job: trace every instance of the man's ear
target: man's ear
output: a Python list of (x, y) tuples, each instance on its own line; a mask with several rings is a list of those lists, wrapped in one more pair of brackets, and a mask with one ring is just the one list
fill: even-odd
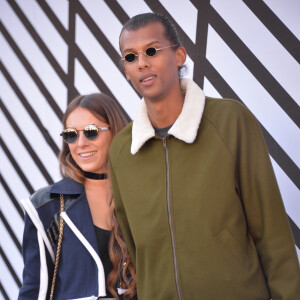
[(187, 54), (185, 48), (183, 47), (178, 47), (177, 51), (176, 49), (176, 53), (177, 65), (178, 67), (183, 65), (185, 63)]

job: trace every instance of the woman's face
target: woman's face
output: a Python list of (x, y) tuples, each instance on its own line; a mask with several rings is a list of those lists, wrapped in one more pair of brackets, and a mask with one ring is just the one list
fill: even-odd
[[(108, 153), (110, 144), (112, 140), (112, 134), (110, 130), (105, 130), (103, 131), (99, 130), (98, 137), (94, 140), (89, 140), (84, 136), (83, 131), (78, 131), (78, 136), (75, 142), (71, 144), (68, 144), (71, 154), (73, 158), (79, 167), (83, 170), (89, 172), (98, 173), (102, 173), (107, 172)], [(84, 108), (78, 107), (69, 115), (66, 121), (66, 128), (72, 128), (78, 130), (84, 129), (87, 125), (92, 124), (96, 125), (100, 127), (108, 127), (109, 125), (102, 120), (93, 115), (89, 110)]]

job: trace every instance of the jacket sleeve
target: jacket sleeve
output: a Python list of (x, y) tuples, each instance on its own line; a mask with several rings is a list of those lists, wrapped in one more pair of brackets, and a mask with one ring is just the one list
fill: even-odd
[(113, 166), (110, 159), (109, 158), (110, 172), (111, 180), (112, 184), (115, 207), (116, 212), (118, 221), (120, 225), (124, 239), (130, 255), (131, 260), (135, 268), (136, 266), (136, 256), (135, 245), (128, 221), (127, 216), (119, 189), (117, 179), (114, 172)]
[(237, 141), (236, 163), (237, 169), (236, 173), (237, 179), (237, 185), (244, 207), (250, 233), (255, 243), (268, 286), (273, 299), (295, 300), (300, 299), (300, 275), (299, 264), (292, 235), (277, 183), (266, 146), (258, 123), (249, 111), (244, 110), (244, 114), (240, 115), (236, 137)]
[(42, 240), (41, 239), (39, 243), (38, 232), (30, 217), (26, 213), (25, 218), (25, 224), (23, 238), (23, 243), (22, 247), (24, 264), (23, 275), (23, 281), (21, 289), (20, 288), (18, 299), (21, 300), (46, 299), (46, 295), (48, 292), (49, 281), (48, 272), (52, 272), (53, 266), (48, 267), (51, 263), (51, 259), (49, 255), (46, 255), (47, 250), (45, 250)]

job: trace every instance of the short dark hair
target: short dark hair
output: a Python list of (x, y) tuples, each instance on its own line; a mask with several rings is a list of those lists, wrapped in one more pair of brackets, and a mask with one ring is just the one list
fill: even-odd
[[(177, 45), (178, 46), (183, 47), (182, 42), (181, 42), (176, 29), (172, 22), (165, 16), (159, 13), (142, 13), (144, 14), (139, 14), (131, 18), (124, 24), (119, 37), (119, 41), (122, 34), (124, 30), (130, 31), (134, 31), (146, 26), (147, 25), (151, 23), (159, 22), (160, 23), (164, 26), (165, 30), (165, 36), (173, 45)], [(187, 69), (186, 65), (183, 65), (178, 67), (179, 77), (181, 78), (183, 74), (183, 72)], [(120, 45), (119, 46), (121, 49)]]

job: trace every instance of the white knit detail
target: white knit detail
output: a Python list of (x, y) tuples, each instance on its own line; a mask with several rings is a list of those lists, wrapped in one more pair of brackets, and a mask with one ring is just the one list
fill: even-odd
[[(180, 86), (185, 96), (182, 111), (173, 125), (167, 133), (187, 143), (192, 143), (195, 141), (200, 124), (204, 109), (205, 103), (205, 94), (193, 80), (189, 79), (182, 79), (180, 82)], [(136, 154), (146, 141), (155, 136), (155, 132), (148, 115), (146, 103), (144, 99), (142, 99), (140, 107), (132, 126), (132, 135), (131, 154)]]

